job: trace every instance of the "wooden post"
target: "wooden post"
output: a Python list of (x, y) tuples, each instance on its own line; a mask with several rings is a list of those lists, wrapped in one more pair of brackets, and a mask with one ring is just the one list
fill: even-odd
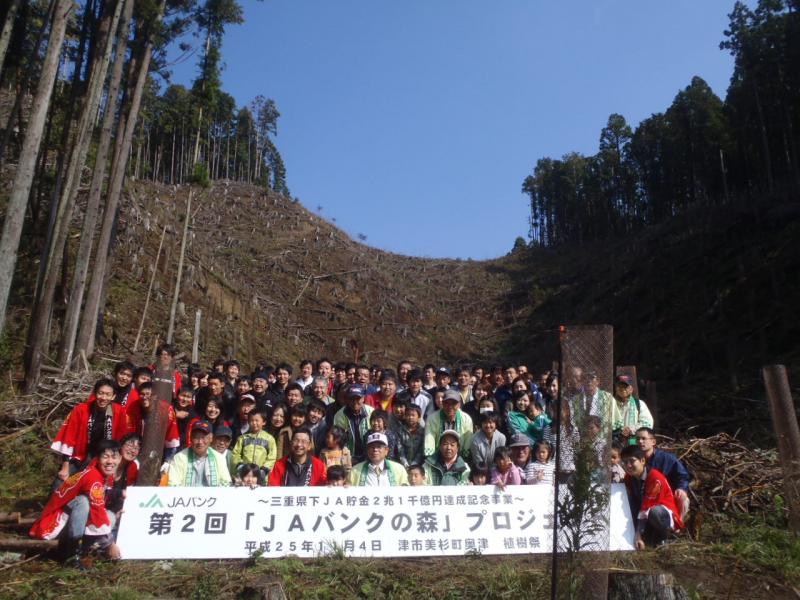
[(773, 426), (777, 440), (778, 449), (784, 476), (784, 495), (789, 512), (789, 526), (795, 533), (800, 533), (800, 428), (795, 407), (791, 394), (786, 368), (782, 365), (770, 365), (762, 368), (762, 374), (771, 411)]
[(187, 201), (187, 205), (179, 258), (173, 297), (169, 317), (167, 337), (167, 343), (172, 343), (175, 329), (175, 323), (177, 306), (181, 287), (181, 280), (185, 255), (186, 244), (189, 226), (189, 222), (191, 218), (191, 209), (192, 195), (193, 191), (190, 186)]
[(658, 414), (659, 410), (657, 389), (655, 381), (649, 380), (646, 383), (645, 397), (646, 403), (651, 413), (655, 429), (659, 419)]
[(143, 329), (150, 300), (151, 294), (155, 279), (155, 276), (158, 270), (158, 265), (164, 240), (166, 229), (166, 225), (164, 225), (162, 232), (158, 249), (153, 267), (153, 274), (152, 272), (142, 316), (133, 347), (133, 352), (136, 354)]
[(201, 309), (197, 309), (196, 312), (195, 318), (194, 337), (193, 342), (191, 362), (197, 364), (199, 359), (199, 343), (201, 323)]

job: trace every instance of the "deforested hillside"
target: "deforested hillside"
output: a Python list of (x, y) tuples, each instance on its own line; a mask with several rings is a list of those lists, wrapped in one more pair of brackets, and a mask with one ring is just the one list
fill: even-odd
[[(254, 186), (222, 182), (206, 190), (195, 187), (175, 339), (182, 351), (191, 350), (196, 308), (202, 310), (200, 349), (203, 360), (231, 354), (246, 362), (326, 356), (344, 359), (358, 354), (363, 360), (390, 363), (401, 358), (447, 362), (492, 356), (512, 315), (501, 310), (501, 299), (512, 286), (509, 276), (487, 270), (488, 263), (414, 258), (388, 253), (354, 242), (342, 231), (290, 199)], [(175, 279), (189, 187), (131, 183), (120, 216), (118, 235), (113, 254), (112, 278), (105, 310), (103, 351), (116, 357), (132, 352), (152, 272), (156, 269), (151, 302), (137, 351), (149, 355), (158, 339), (164, 340)], [(167, 229), (160, 257), (156, 259), (163, 226)]]

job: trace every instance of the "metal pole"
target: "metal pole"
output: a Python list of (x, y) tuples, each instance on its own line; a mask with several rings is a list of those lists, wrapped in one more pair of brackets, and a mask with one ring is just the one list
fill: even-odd
[(566, 330), (566, 326), (559, 326), (559, 378), (558, 395), (555, 414), (556, 418), (555, 457), (553, 511), (553, 534), (551, 564), (551, 600), (556, 600), (558, 597), (558, 511), (560, 482), (559, 484), (560, 467), (561, 417), (561, 409), (564, 383), (563, 378), (564, 373), (562, 343)]
[(762, 368), (762, 374), (770, 406), (773, 426), (777, 440), (779, 455), (782, 465), (784, 477), (784, 492), (789, 512), (789, 526), (795, 532), (800, 532), (800, 429), (785, 366), (781, 365), (770, 365)]

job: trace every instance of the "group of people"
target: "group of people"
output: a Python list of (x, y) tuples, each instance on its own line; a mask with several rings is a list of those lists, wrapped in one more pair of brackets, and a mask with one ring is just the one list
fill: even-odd
[[(111, 378), (98, 379), (88, 400), (72, 409), (51, 446), (61, 460), (50, 498), (30, 535), (46, 539), (58, 538), (63, 559), (74, 561), (91, 546), (105, 549), (112, 558), (120, 554), (113, 540), (127, 486), (136, 484), (143, 437), (151, 426), (163, 444), (162, 486), (318, 486), (477, 485), (549, 485), (570, 483), (578, 461), (585, 461), (598, 478), (625, 483), (636, 524), (636, 548), (663, 543), (671, 531), (681, 529), (689, 507), (689, 473), (675, 456), (657, 448), (652, 417), (645, 402), (633, 394), (633, 382), (623, 375), (615, 378), (613, 395), (601, 389), (595, 372), (572, 367), (562, 388), (557, 373), (544, 372), (535, 376), (525, 366), (457, 367), (416, 366), (403, 360), (394, 369), (373, 365), (302, 360), (297, 371), (289, 364), (259, 365), (247, 376), (238, 360), (216, 360), (208, 371), (192, 363), (183, 374), (174, 364), (176, 350), (166, 343), (157, 349), (154, 364), (138, 367), (127, 361), (116, 364)], [(591, 448), (588, 459), (576, 450), (581, 443)]]

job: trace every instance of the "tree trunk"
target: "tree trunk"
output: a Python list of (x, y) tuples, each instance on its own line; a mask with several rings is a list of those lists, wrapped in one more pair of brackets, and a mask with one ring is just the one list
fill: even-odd
[(164, 225), (161, 233), (160, 241), (155, 260), (153, 264), (153, 270), (147, 292), (145, 304), (143, 310), (142, 316), (133, 347), (133, 351), (134, 355), (138, 351), (138, 347), (141, 336), (146, 318), (155, 277), (158, 271), (158, 265), (166, 231), (166, 225)]
[(72, 0), (57, 0), (53, 16), (47, 51), (44, 60), (19, 161), (7, 206), (0, 247), (0, 333), (4, 330), (7, 304), (13, 276), (25, 212), (35, 169), (40, 144), (50, 103), (68, 18), (73, 7)]
[(180, 292), (182, 273), (185, 255), (186, 243), (188, 235), (189, 223), (191, 219), (191, 212), (192, 190), (190, 186), (188, 195), (186, 212), (178, 265), (174, 292), (170, 311), (168, 328), (166, 340), (168, 344), (172, 344), (174, 335), (176, 312)]
[(124, 134), (119, 137), (119, 152), (115, 159), (110, 178), (106, 207), (91, 280), (81, 323), (76, 347), (85, 350), (87, 357), (93, 354), (98, 312), (104, 285), (104, 281), (112, 233), (123, 182), (133, 134), (149, 69), (153, 46), (154, 27), (160, 20), (167, 0), (161, 0), (153, 26), (144, 28), (145, 41), (142, 52), (142, 56), (127, 118), (124, 127)]
[(79, 247), (75, 263), (75, 270), (71, 286), (57, 362), (66, 369), (71, 364), (74, 350), (81, 307), (85, 290), (95, 229), (99, 214), (102, 189), (105, 176), (111, 142), (111, 133), (115, 119), (120, 87), (128, 42), (128, 31), (134, 4), (133, 0), (122, 0), (125, 4), (120, 26), (115, 59), (109, 83), (107, 104), (105, 110), (96, 155), (95, 162)]
[(17, 11), (22, 0), (13, 0), (8, 8), (6, 18), (1, 32), (0, 33), (0, 76), (2, 76), (3, 70), (2, 68), (11, 38)]
[(25, 387), (26, 393), (34, 392), (38, 384), (42, 359), (47, 348), (45, 344), (49, 338), (48, 327), (57, 283), (73, 209), (99, 106), (113, 46), (114, 34), (120, 18), (123, 1), (119, 0), (113, 12), (104, 14), (98, 29), (98, 52), (93, 59), (90, 78), (77, 128), (75, 142), (71, 152), (64, 180), (63, 190), (58, 204), (49, 248), (45, 248), (46, 262), (42, 285), (39, 289), (32, 312), (26, 350), (26, 368)]
[(609, 600), (637, 600), (645, 598), (655, 600), (688, 600), (689, 596), (685, 590), (675, 582), (674, 577), (670, 574), (663, 573), (659, 574), (641, 573), (611, 573), (609, 577), (609, 589), (608, 596)]

